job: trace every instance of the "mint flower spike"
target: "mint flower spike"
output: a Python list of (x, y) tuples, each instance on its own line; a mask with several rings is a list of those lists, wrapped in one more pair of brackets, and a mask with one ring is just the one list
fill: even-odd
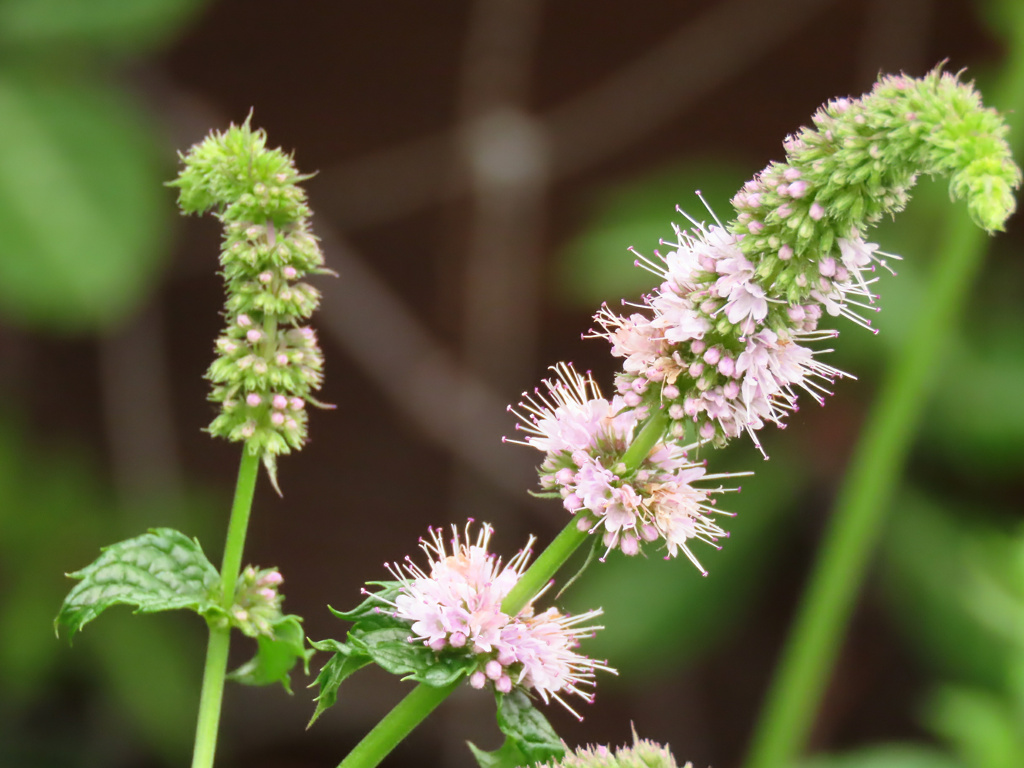
[(577, 615), (564, 614), (552, 607), (537, 613), (534, 603), (549, 587), (544, 587), (514, 617), (502, 610), (502, 603), (524, 572), (531, 555), (534, 538), (506, 563), (488, 550), (493, 529), (484, 523), (473, 536), (471, 519), (461, 534), (453, 524), (447, 545), (443, 530), (431, 528), (429, 538), (419, 542), (430, 564), (424, 569), (407, 556), (405, 562), (386, 565), (395, 580), (394, 594), (371, 593), (381, 604), (376, 611), (409, 625), (409, 642), (423, 645), (438, 654), (461, 654), (472, 660), (472, 668), (467, 670), (469, 683), (476, 690), (490, 685), (498, 694), (509, 694), (515, 689), (534, 691), (545, 703), (555, 700), (578, 719), (583, 719), (562, 696), (572, 694), (591, 704), (596, 670), (617, 674), (603, 661), (591, 659), (575, 651), (580, 639), (590, 637), (604, 627), (588, 623), (602, 614), (600, 608)]
[[(677, 768), (677, 764), (669, 748), (648, 740), (640, 739), (634, 730), (633, 735), (634, 741), (633, 745), (620, 747), (613, 750), (605, 746), (588, 746), (565, 752), (565, 756), (556, 762), (540, 764), (539, 768)], [(693, 768), (692, 763), (688, 762), (682, 768)]]
[(220, 260), (228, 294), (224, 312), (228, 325), (215, 344), (218, 355), (205, 376), (213, 383), (210, 399), (221, 404), (221, 412), (207, 428), (211, 434), (234, 441), (246, 441), (248, 450), (261, 456), (276, 490), (276, 456), (301, 448), (307, 437), (306, 403), (326, 408), (310, 394), (322, 384), (322, 357), (314, 330), (303, 324), (318, 306), (321, 294), (301, 280), (307, 273), (328, 274), (317, 239), (310, 232), (306, 193), (297, 183), (310, 177), (298, 174), (291, 156), (278, 149), (267, 149), (265, 132), (250, 128), (251, 115), (241, 126), (232, 125), (222, 133), (215, 132), (180, 157), (184, 166), (176, 180), (168, 185), (179, 187), (179, 206), (184, 214), (213, 212), (225, 227)]
[(874, 330), (863, 313), (879, 310), (873, 288), (876, 265), (889, 269), (885, 253), (863, 239), (869, 226), (904, 207), (919, 173), (948, 175), (952, 196), (965, 198), (973, 219), (989, 232), (1000, 229), (1015, 207), (1013, 193), (1022, 180), (1005, 140), (1006, 125), (995, 111), (984, 108), (974, 88), (938, 68), (922, 79), (887, 75), (863, 98), (830, 101), (814, 115), (814, 125), (785, 140), (786, 161), (770, 165), (744, 186), (731, 201), (738, 214), (732, 222), (705, 224), (687, 215), (692, 229), (675, 228), (675, 239), (663, 243), (669, 250), (636, 262), (662, 280), (638, 311), (622, 317), (605, 306), (596, 314), (594, 336), (608, 340), (613, 356), (624, 358), (615, 386), (630, 407), (664, 410), (670, 420), (669, 435), (683, 436), (689, 426), (701, 440), (720, 446), (745, 433), (763, 453), (757, 433), (769, 423), (783, 427), (801, 392), (823, 405), (836, 379), (853, 377), (818, 358), (828, 352), (808, 345), (837, 337), (838, 331), (818, 327), (824, 316), (842, 316), (863, 327)]
[(1006, 140), (1007, 124), (995, 110), (984, 107), (973, 85), (937, 68), (921, 79), (898, 75), (881, 77), (871, 92), (858, 99), (836, 99), (824, 105), (813, 117), (814, 127), (802, 129), (785, 141), (786, 161), (769, 165), (732, 200), (739, 214), (728, 230), (743, 238), (738, 247), (757, 264), (757, 276), (762, 285), (772, 284), (774, 294), (782, 293), (789, 304), (803, 304), (819, 287), (807, 268), (816, 265), (821, 277), (832, 278), (826, 258), (842, 261), (844, 241), (860, 241), (868, 228), (886, 215), (902, 210), (919, 173), (948, 176), (951, 199), (965, 199), (973, 221), (989, 233), (1000, 231), (1015, 207), (1014, 191), (1021, 185), (1021, 171), (1014, 163)]

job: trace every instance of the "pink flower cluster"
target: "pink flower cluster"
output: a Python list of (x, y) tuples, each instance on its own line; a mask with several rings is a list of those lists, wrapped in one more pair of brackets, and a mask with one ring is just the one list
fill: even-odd
[(520, 406), (518, 428), (527, 433), (522, 443), (546, 453), (540, 468), (541, 488), (561, 496), (565, 508), (576, 516), (579, 529), (601, 534), (607, 552), (616, 548), (628, 555), (638, 554), (642, 542), (664, 540), (669, 558), (684, 553), (702, 573), (706, 573), (688, 545), (694, 538), (713, 545), (728, 534), (710, 518), (718, 512), (710, 495), (737, 489), (697, 487), (695, 483), (729, 476), (707, 474), (704, 464), (688, 460), (687, 451), (698, 446), (681, 447), (673, 441), (659, 441), (632, 471), (621, 461), (634, 439), (634, 433), (646, 410), (637, 402), (619, 394), (610, 401), (602, 398), (592, 378), (580, 375), (569, 365), (554, 366), (558, 377), (544, 382), (546, 389), (526, 396)]
[(477, 661), (469, 680), (473, 687), (482, 688), (490, 681), (498, 692), (509, 693), (514, 686), (533, 690), (546, 702), (555, 699), (578, 717), (560, 694), (572, 693), (590, 702), (594, 696), (584, 688), (593, 686), (594, 670), (614, 671), (601, 662), (590, 659), (574, 651), (580, 638), (591, 636), (601, 627), (586, 623), (602, 613), (599, 609), (575, 616), (563, 615), (555, 607), (536, 615), (532, 606), (538, 595), (515, 617), (503, 611), (502, 604), (523, 573), (530, 557), (533, 540), (505, 564), (488, 550), (492, 527), (484, 524), (473, 539), (468, 523), (461, 539), (454, 525), (448, 545), (441, 530), (431, 529), (430, 538), (420, 541), (430, 563), (426, 570), (407, 557), (405, 563), (389, 565), (390, 572), (402, 584), (400, 594), (389, 604), (393, 617), (411, 623), (411, 642), (421, 642), (438, 653), (450, 650), (471, 654)]
[[(853, 307), (869, 307), (874, 298), (866, 272), (875, 260), (876, 247), (856, 236), (838, 241), (839, 257), (825, 257), (814, 267), (789, 276), (786, 272), (793, 254), (787, 245), (755, 266), (739, 247), (744, 234), (733, 234), (721, 226), (695, 224), (689, 232), (676, 227), (676, 240), (667, 254), (637, 262), (663, 280), (645, 302), (648, 311), (619, 316), (604, 305), (595, 318), (600, 328), (592, 334), (610, 341), (613, 355), (624, 360), (615, 384), (626, 406), (666, 408), (672, 421), (670, 433), (679, 440), (687, 434), (686, 422), (694, 422), (696, 438), (720, 445), (746, 431), (760, 450), (757, 432), (769, 422), (781, 427), (788, 412), (797, 410), (797, 392), (803, 390), (821, 404), (834, 380), (848, 375), (819, 361), (816, 356), (830, 350), (813, 350), (805, 344), (836, 337), (837, 331), (817, 329), (823, 313), (847, 316), (862, 325), (871, 325)], [(758, 185), (769, 182), (759, 177), (736, 196), (739, 208), (760, 206)], [(793, 303), (778, 293), (781, 276), (789, 277), (807, 298), (803, 303)], [(787, 181), (789, 194), (802, 194), (798, 179)]]

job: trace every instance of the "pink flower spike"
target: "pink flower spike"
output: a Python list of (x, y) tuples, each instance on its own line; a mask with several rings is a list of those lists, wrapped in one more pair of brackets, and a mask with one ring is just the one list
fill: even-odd
[(819, 203), (815, 202), (810, 206), (809, 213), (810, 218), (816, 221), (821, 220), (825, 214), (825, 210)]
[(250, 393), (246, 398), (247, 404), (252, 407), (258, 407), (262, 402), (261, 396), (255, 393)]

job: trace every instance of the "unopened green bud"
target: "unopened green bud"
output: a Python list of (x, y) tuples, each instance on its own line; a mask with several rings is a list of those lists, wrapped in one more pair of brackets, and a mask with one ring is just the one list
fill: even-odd
[[(729, 226), (732, 232), (745, 235), (739, 246), (756, 266), (759, 280), (772, 273), (781, 247), (791, 248), (798, 262), (813, 264), (837, 251), (837, 240), (863, 237), (869, 226), (905, 207), (909, 191), (920, 174), (948, 176), (951, 198), (965, 200), (972, 219), (989, 233), (1000, 230), (1015, 207), (1014, 191), (1022, 180), (1006, 142), (1007, 124), (995, 110), (984, 107), (975, 88), (938, 67), (922, 79), (901, 75), (881, 77), (872, 91), (858, 99), (836, 99), (823, 106), (813, 117), (813, 127), (803, 128), (785, 142), (787, 160), (770, 164), (732, 200), (742, 217)], [(813, 280), (802, 291), (793, 291), (785, 298), (791, 302), (806, 300), (816, 288)]]
[[(249, 119), (240, 126), (233, 125), (223, 133), (213, 132), (181, 157), (184, 166), (172, 186), (179, 188), (179, 204), (184, 214), (212, 211), (224, 224), (225, 234), (220, 259), (227, 292), (225, 311), (228, 325), (215, 345), (218, 355), (206, 374), (214, 386), (209, 399), (222, 404), (222, 411), (207, 428), (213, 435), (247, 443), (249, 451), (260, 453), (275, 485), (275, 456), (301, 447), (306, 439), (306, 402), (317, 404), (310, 394), (322, 384), (322, 357), (313, 330), (303, 325), (319, 305), (319, 291), (300, 281), (307, 273), (327, 274), (317, 240), (309, 231), (310, 214), (304, 191), (297, 183), (305, 178), (297, 172), (292, 157), (277, 149), (267, 149), (265, 132), (251, 129)], [(278, 410), (268, 405), (279, 400), (301, 405)]]

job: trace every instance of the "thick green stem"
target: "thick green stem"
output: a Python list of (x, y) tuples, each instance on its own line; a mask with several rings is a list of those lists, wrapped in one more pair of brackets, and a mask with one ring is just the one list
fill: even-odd
[(587, 529), (581, 530), (577, 527), (575, 517), (567, 525), (534, 561), (517, 582), (502, 603), (502, 611), (511, 616), (517, 615), (546, 584), (589, 535)]
[(443, 687), (434, 687), (420, 683), (374, 727), (340, 763), (338, 768), (369, 768), (378, 764), (460, 684), (460, 680)]
[[(840, 492), (834, 512), (769, 693), (746, 762), (747, 768), (774, 768), (796, 764), (809, 735), (872, 553), (883, 527), (886, 514), (931, 387), (936, 383), (935, 370), (987, 249), (984, 234), (963, 215), (957, 215), (947, 228), (924, 304), (919, 308), (916, 323), (879, 394)], [(1009, 69), (1002, 93), (1019, 103), (1024, 92), (1024, 56), (1018, 55)], [(1001, 108), (1020, 111), (1024, 104), (1003, 100)]]
[(230, 627), (210, 627), (210, 631), (200, 699), (192, 766), (196, 768), (209, 768), (213, 767), (230, 641)]
[(241, 567), (241, 563), (260, 461), (259, 452), (252, 452), (247, 443), (243, 451), (225, 545), (221, 571), (222, 601), (223, 607), (230, 608), (234, 601), (234, 591)]
[[(230, 641), (230, 627), (211, 623), (209, 640), (202, 684), (192, 768), (213, 768)], [(229, 611), (234, 603), (234, 592), (239, 573), (259, 465), (259, 455), (253, 453), (245, 445), (240, 466), (228, 529), (221, 572), (221, 606)]]
[(627, 471), (635, 470), (662, 438), (669, 419), (666, 411), (660, 410), (651, 415), (622, 457), (622, 462), (626, 467)]
[[(455, 689), (460, 681), (440, 689), (420, 683), (375, 726), (342, 762), (338, 768), (374, 768), (424, 719)], [(502, 603), (502, 611), (511, 616), (519, 613), (587, 538), (589, 532), (579, 530), (574, 518), (544, 550), (524, 573)], [(658, 412), (647, 421), (623, 457), (627, 470), (636, 469), (663, 435), (668, 419), (664, 412)]]

